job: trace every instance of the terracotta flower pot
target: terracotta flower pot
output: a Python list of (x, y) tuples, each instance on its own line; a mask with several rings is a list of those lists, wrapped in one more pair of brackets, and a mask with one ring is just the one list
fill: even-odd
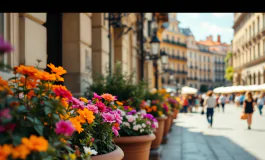
[(173, 124), (174, 117), (174, 113), (172, 113), (171, 116), (171, 125), (170, 125), (171, 127), (174, 123)]
[(172, 114), (168, 115), (168, 117), (165, 122), (164, 127), (163, 136), (166, 136), (168, 134), (169, 130), (171, 127), (171, 123), (172, 115), (170, 115)]
[(179, 111), (178, 109), (174, 109), (174, 119), (176, 119)]
[(149, 158), (150, 149), (152, 141), (157, 137), (153, 134), (149, 135), (137, 136), (121, 137), (115, 138), (114, 139), (115, 144), (119, 145), (120, 148), (124, 151), (124, 155), (125, 155), (123, 159), (126, 160), (148, 160)]
[(92, 160), (107, 160), (105, 159), (110, 160), (122, 160), (124, 156), (124, 153), (119, 146), (116, 145), (116, 149), (113, 151), (109, 153), (100, 155), (94, 156), (91, 157)]
[(158, 121), (158, 127), (156, 131), (154, 133), (156, 137), (152, 142), (151, 147), (153, 149), (158, 148), (162, 141), (164, 128), (165, 120), (168, 118), (166, 117), (160, 117), (155, 119), (159, 120)]

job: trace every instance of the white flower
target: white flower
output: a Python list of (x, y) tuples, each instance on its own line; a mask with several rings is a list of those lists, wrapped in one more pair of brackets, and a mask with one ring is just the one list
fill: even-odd
[(24, 98), (24, 94), (22, 93), (20, 93), (19, 96), (20, 99), (23, 99)]
[(143, 123), (142, 126), (144, 129), (146, 126), (146, 124)]
[(137, 125), (140, 130), (141, 128), (143, 127), (139, 124)]
[(110, 102), (111, 105), (114, 105), (114, 102)]
[(138, 129), (138, 125), (137, 125), (133, 127), (133, 130), (138, 131), (139, 127)]
[(155, 127), (158, 128), (158, 122), (154, 122)]
[(141, 134), (144, 130), (145, 129), (140, 129)]
[(130, 129), (130, 124), (127, 122), (125, 122), (121, 123), (125, 126), (129, 127)]
[(146, 114), (147, 113), (145, 109), (141, 109), (140, 112)]
[(117, 109), (118, 110), (121, 112), (121, 116), (125, 116), (126, 114), (123, 110)]
[(135, 117), (132, 115), (126, 115), (126, 117), (129, 123), (130, 121), (130, 123), (134, 121), (135, 121)]
[(98, 152), (96, 150), (92, 149), (89, 147), (84, 146), (83, 148), (85, 153), (89, 155), (97, 155)]

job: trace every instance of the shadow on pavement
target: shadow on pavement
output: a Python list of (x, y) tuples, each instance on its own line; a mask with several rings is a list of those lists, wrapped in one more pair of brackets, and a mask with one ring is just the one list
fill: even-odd
[[(215, 135), (204, 134), (201, 132), (196, 132), (191, 131), (189, 127), (172, 125), (172, 130), (169, 134), (169, 140), (167, 144), (163, 145), (163, 148), (161, 160), (255, 160), (259, 159), (253, 155), (237, 144), (228, 138), (223, 136)], [(212, 128), (219, 130), (229, 130), (232, 128)]]

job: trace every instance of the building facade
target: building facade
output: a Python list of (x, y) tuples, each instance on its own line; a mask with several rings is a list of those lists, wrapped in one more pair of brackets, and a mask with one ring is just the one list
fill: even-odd
[(265, 13), (234, 13), (234, 23), (233, 28), (234, 30), (233, 47), (232, 51), (233, 55), (233, 64), (234, 72), (233, 81), (233, 85), (248, 85), (261, 84), (265, 83), (265, 61), (264, 63), (265, 57)]
[[(21, 64), (35, 66), (38, 58), (41, 62), (39, 68), (46, 70), (46, 65), (52, 63), (58, 66), (62, 66), (68, 71), (64, 78), (64, 85), (75, 95), (82, 95), (86, 92), (87, 88), (93, 81), (93, 76), (100, 74), (106, 74), (109, 63), (110, 47), (111, 49), (111, 57), (112, 69), (116, 62), (120, 61), (122, 65), (122, 71), (128, 73), (136, 72), (133, 82), (136, 83), (140, 80), (139, 68), (140, 64), (138, 50), (137, 33), (138, 35), (137, 24), (137, 13), (132, 13), (122, 18), (121, 22), (125, 28), (111, 26), (110, 31), (110, 37), (108, 31), (109, 31), (107, 18), (109, 14), (101, 13), (19, 13), (0, 13), (0, 34), (14, 46), (14, 51), (10, 54), (5, 55), (0, 59), (9, 65), (14, 66)], [(0, 74), (6, 79), (12, 76), (12, 74), (0, 70)], [(111, 38), (111, 47), (108, 39)], [(131, 30), (127, 32), (127, 28), (131, 28)]]
[(169, 59), (169, 63), (163, 67), (164, 73), (162, 79), (162, 83), (164, 88), (170, 88), (174, 90), (175, 90), (187, 84), (187, 52), (186, 37), (185, 35), (179, 27), (179, 21), (177, 20), (176, 13), (169, 13), (169, 22), (162, 24), (165, 29), (161, 34), (160, 39), (161, 43), (160, 45), (162, 50), (166, 52), (168, 55)]

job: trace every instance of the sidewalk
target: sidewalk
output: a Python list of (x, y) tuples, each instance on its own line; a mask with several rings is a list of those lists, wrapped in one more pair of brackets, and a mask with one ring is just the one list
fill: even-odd
[(254, 113), (252, 130), (247, 130), (246, 121), (240, 120), (240, 116), (242, 112), (242, 108), (237, 108), (233, 105), (227, 104), (225, 113), (219, 112), (221, 113), (215, 112), (213, 128), (209, 129), (206, 120), (206, 115), (202, 115), (198, 113), (183, 115), (185, 114), (179, 114), (179, 118), (175, 121), (175, 125), (173, 126), (169, 136), (169, 140), (167, 144), (163, 146), (162, 160), (253, 160), (257, 159), (261, 160), (265, 160), (265, 154), (264, 150), (265, 146), (265, 116), (260, 116), (257, 111)]

